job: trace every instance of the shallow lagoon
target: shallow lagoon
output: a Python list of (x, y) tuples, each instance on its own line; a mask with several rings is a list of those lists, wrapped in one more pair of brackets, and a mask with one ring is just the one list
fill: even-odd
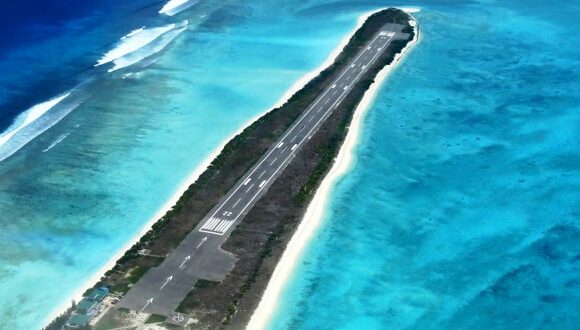
[[(578, 305), (578, 167), (578, 76), (577, 24), (569, 18), (578, 16), (579, 9), (571, 0), (556, 7), (537, 2), (429, 1), (417, 16), (423, 28), (423, 40), (387, 81), (367, 118), (354, 170), (338, 184), (326, 221), (305, 255), (283, 299), (272, 328), (474, 328), (522, 328), (539, 320), (546, 327), (570, 327), (578, 315), (570, 306)], [(389, 4), (377, 1), (353, 2), (294, 1), (218, 2), (207, 1), (172, 18), (155, 16), (161, 3), (140, 4), (128, 2), (109, 17), (87, 10), (68, 18), (66, 32), (37, 47), (30, 41), (25, 49), (52, 56), (73, 40), (87, 42), (73, 44), (59, 69), (69, 76), (96, 62), (117, 38), (142, 25), (157, 26), (188, 18), (190, 25), (150, 66), (123, 80), (121, 71), (97, 80), (87, 101), (0, 166), (0, 291), (0, 325), (12, 329), (38, 328), (43, 319), (112, 256), (147, 221), (196, 166), (243, 123), (271, 106), (297, 78), (320, 64), (363, 12)], [(2, 78), (2, 95), (13, 85), (30, 98), (22, 107), (44, 101), (71, 88), (67, 78), (29, 89), (36, 71), (51, 72), (50, 59)], [(109, 12), (114, 4), (101, 0), (102, 11)], [(100, 26), (79, 34), (84, 23)]]
[(290, 284), (286, 288), (276, 316), (270, 324), (270, 329), (532, 329), (576, 329), (578, 325), (580, 297), (580, 172), (580, 100), (576, 90), (580, 83), (578, 37), (575, 32), (580, 25), (570, 19), (580, 14), (580, 9), (574, 0), (555, 5), (538, 1), (487, 1), (456, 4), (451, 2), (426, 3), (422, 12), (416, 14), (422, 29), (422, 41), (385, 83), (374, 106), (368, 113), (352, 171), (337, 184), (324, 223), (302, 258)]
[[(38, 328), (55, 307), (63, 303), (141, 229), (197, 166), (220, 144), (249, 120), (270, 108), (296, 80), (322, 63), (347, 32), (356, 25), (357, 11), (330, 15), (296, 13), (290, 4), (259, 2), (244, 4), (220, 1), (201, 3), (174, 17), (155, 17), (156, 11), (148, 8), (133, 13), (134, 6), (119, 15), (123, 22), (81, 32), (76, 36), (85, 41), (92, 37), (102, 43), (90, 44), (89, 59), (80, 59), (76, 65), (91, 66), (124, 35), (144, 25), (158, 26), (187, 19), (190, 27), (181, 34), (145, 68), (121, 70), (106, 74), (90, 76), (85, 72), (72, 80), (92, 79), (79, 93), (85, 101), (55, 125), (0, 164), (0, 279), (0, 328), (19, 329)], [(12, 72), (11, 76), (23, 79), (18, 85), (19, 93), (29, 92), (30, 104), (40, 103), (53, 96), (43, 88), (37, 97), (33, 88), (27, 91), (28, 72)], [(27, 43), (23, 48), (45, 50), (54, 44), (62, 46), (63, 40), (51, 40), (41, 45)], [(64, 92), (71, 86), (56, 79), (48, 85), (63, 86), (62, 90), (46, 87), (49, 91)], [(77, 44), (67, 57), (82, 52)], [(10, 98), (6, 98), (3, 110), (11, 107)], [(61, 38), (73, 38), (73, 32), (64, 34)]]

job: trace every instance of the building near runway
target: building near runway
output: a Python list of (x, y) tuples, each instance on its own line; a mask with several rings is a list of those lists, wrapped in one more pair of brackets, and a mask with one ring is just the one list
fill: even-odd
[(87, 295), (76, 305), (75, 310), (72, 315), (65, 324), (65, 329), (78, 329), (86, 327), (89, 323), (93, 317), (94, 317), (98, 314), (100, 305), (103, 300), (109, 293), (109, 289), (105, 287), (100, 287), (95, 289), (94, 289)]

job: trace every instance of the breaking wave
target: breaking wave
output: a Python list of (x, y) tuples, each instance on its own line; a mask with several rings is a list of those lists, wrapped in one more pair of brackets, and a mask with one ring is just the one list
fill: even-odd
[[(142, 62), (141, 68), (145, 68), (157, 60), (153, 55), (162, 51), (180, 34), (187, 29), (189, 21), (185, 20), (179, 23), (174, 23), (162, 26), (149, 28), (143, 27), (134, 30), (121, 38), (114, 47), (103, 55), (94, 66), (96, 67), (108, 64), (107, 72), (112, 72)], [(5, 160), (32, 140), (53, 126), (84, 101), (87, 96), (70, 97), (71, 91), (31, 107), (19, 115), (8, 129), (0, 133), (0, 161)], [(167, 8), (167, 13), (182, 9), (193, 4), (188, 1), (180, 1)], [(60, 136), (56, 143), (42, 151), (46, 152), (62, 141), (67, 136)]]
[(198, 3), (198, 0), (170, 0), (163, 6), (159, 12), (160, 14), (164, 14), (170, 16), (172, 16)]
[(144, 27), (134, 30), (119, 40), (121, 41), (117, 43), (116, 47), (104, 54), (102, 58), (94, 65), (97, 66), (102, 65), (114, 61), (147, 45), (163, 34), (171, 30), (175, 27), (175, 24), (169, 24), (169, 25), (147, 29)]
[(42, 152), (46, 152), (50, 150), (60, 143), (61, 142), (71, 134), (71, 132), (67, 132), (67, 133), (62, 134), (56, 139), (46, 148), (42, 150)]
[(12, 137), (35, 121), (59, 103), (64, 99), (70, 95), (70, 92), (45, 102), (35, 105), (19, 115), (12, 124), (5, 132), (0, 135), (0, 148), (2, 148), (5, 144), (9, 142)]
[(8, 129), (0, 135), (0, 161), (4, 160), (12, 155), (32, 140), (53, 126), (79, 105), (83, 101), (77, 100), (61, 102), (71, 95), (71, 91), (45, 102), (35, 105), (19, 115)]
[(184, 21), (178, 24), (171, 24), (159, 27), (149, 28), (142, 27), (142, 28), (135, 30), (123, 37), (121, 39), (117, 46), (108, 52), (99, 60), (95, 66), (102, 65), (108, 63), (113, 63), (113, 67), (107, 70), (110, 72), (118, 70), (135, 64), (161, 51), (182, 32), (187, 28), (188, 22)]

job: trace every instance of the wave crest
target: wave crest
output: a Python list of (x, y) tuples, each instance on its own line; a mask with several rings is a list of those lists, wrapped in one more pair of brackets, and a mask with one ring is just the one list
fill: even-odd
[(199, 1), (197, 0), (170, 0), (163, 6), (159, 12), (160, 14), (164, 14), (170, 16), (172, 16), (184, 10), (189, 8), (194, 5)]
[(136, 51), (152, 42), (159, 37), (175, 28), (175, 24), (170, 24), (165, 26), (146, 29), (144, 26), (131, 32), (120, 39), (121, 41), (117, 43), (116, 47), (105, 53), (95, 66), (99, 66), (116, 60), (131, 53)]
[(106, 53), (102, 57), (95, 66), (99, 66), (108, 63), (114, 64), (107, 72), (115, 71), (135, 64), (161, 51), (182, 32), (188, 27), (188, 21), (186, 20), (175, 25), (174, 23), (159, 27), (147, 28), (144, 27), (137, 29), (122, 37), (115, 47)]
[(0, 161), (4, 160), (12, 155), (22, 147), (62, 119), (65, 115), (69, 113), (77, 107), (79, 103), (73, 102), (64, 102), (68, 104), (62, 106), (58, 106), (61, 102), (69, 96), (72, 92), (68, 92), (60, 96), (54, 98), (48, 101), (37, 104), (20, 114), (13, 123), (5, 132), (0, 135)]

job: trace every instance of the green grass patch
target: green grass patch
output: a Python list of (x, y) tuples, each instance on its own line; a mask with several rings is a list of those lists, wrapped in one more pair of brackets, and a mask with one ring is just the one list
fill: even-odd
[(129, 275), (128, 278), (129, 283), (135, 284), (151, 267), (147, 266), (137, 266), (131, 270)]
[(201, 279), (197, 281), (195, 285), (196, 288), (210, 288), (214, 287), (220, 283), (216, 281), (212, 281)]
[(166, 316), (155, 314), (153, 314), (149, 316), (149, 318), (144, 322), (147, 324), (164, 322), (167, 318)]

